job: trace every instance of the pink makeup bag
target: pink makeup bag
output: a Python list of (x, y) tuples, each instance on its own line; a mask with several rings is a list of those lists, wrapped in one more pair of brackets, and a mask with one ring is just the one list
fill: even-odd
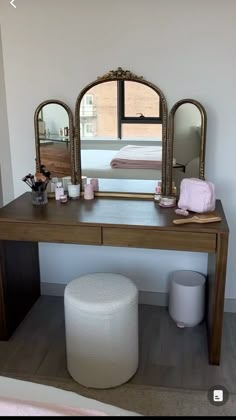
[(178, 206), (180, 209), (187, 210), (199, 213), (212, 212), (215, 208), (215, 188), (213, 183), (208, 181), (201, 180), (196, 178), (186, 178), (181, 181), (180, 188), (180, 195), (178, 203)]

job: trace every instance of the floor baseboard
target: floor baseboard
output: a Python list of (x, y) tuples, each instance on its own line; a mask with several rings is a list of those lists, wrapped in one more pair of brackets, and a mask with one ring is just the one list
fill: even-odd
[[(168, 305), (168, 293), (153, 292), (143, 291), (139, 291), (139, 303), (167, 307)], [(64, 296), (64, 292), (66, 284), (49, 283), (43, 282), (41, 284), (41, 295), (58, 296)], [(236, 299), (229, 299), (225, 298), (224, 312), (229, 312), (236, 313)]]

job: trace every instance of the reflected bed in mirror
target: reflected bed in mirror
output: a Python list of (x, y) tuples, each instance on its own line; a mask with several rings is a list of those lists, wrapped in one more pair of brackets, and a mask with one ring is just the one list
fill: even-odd
[(73, 126), (72, 113), (66, 105), (60, 101), (50, 100), (40, 104), (35, 113), (35, 125), (36, 147), (37, 157), (36, 155), (37, 166), (38, 168), (41, 163), (45, 165), (51, 173), (51, 176), (60, 178), (66, 176), (72, 176), (74, 171), (74, 165), (73, 163), (74, 159), (72, 154), (73, 150), (72, 138)]
[[(148, 193), (153, 194), (158, 181), (162, 181), (165, 168), (163, 164), (163, 149), (166, 143), (166, 124), (167, 118), (166, 101), (161, 91), (153, 84), (129, 72), (118, 69), (117, 71), (113, 71), (91, 83), (82, 91), (77, 100), (76, 109), (76, 124), (78, 132), (80, 154), (77, 167), (81, 167), (81, 175), (90, 178), (99, 178), (99, 192), (112, 192)], [(148, 183), (143, 181), (152, 181)]]
[(175, 104), (170, 113), (170, 121), (172, 161), (172, 180), (175, 184), (179, 195), (180, 185), (183, 178), (199, 178), (204, 179), (204, 165), (205, 153), (206, 131), (206, 114), (204, 109), (200, 103), (191, 99), (184, 99)]

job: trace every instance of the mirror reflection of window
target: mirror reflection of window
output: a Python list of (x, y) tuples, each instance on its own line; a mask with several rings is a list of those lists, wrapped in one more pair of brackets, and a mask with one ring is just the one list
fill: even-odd
[[(100, 191), (132, 191), (132, 186), (137, 191), (154, 193), (155, 187), (162, 177), (162, 117), (160, 96), (156, 91), (147, 85), (133, 81), (119, 80), (100, 82), (88, 90), (81, 99), (80, 106), (80, 128), (81, 150), (81, 161), (82, 175), (88, 178), (99, 178)], [(125, 167), (119, 167), (125, 156)]]
[(94, 135), (94, 125), (91, 123), (85, 123), (84, 128), (85, 129), (84, 132), (85, 137), (93, 137)]
[(81, 139), (84, 140), (88, 139), (93, 140), (117, 139), (117, 81), (109, 82), (97, 85), (91, 88), (84, 96), (81, 102), (80, 109), (80, 119)]
[(92, 94), (86, 94), (83, 99), (81, 105), (81, 116), (86, 117), (92, 117), (94, 112), (95, 111), (93, 101), (94, 103), (94, 98)]
[(149, 141), (155, 141), (161, 144), (162, 138), (162, 125), (160, 124), (124, 124), (126, 123), (122, 124), (122, 139), (126, 139), (126, 140), (130, 139), (138, 141), (140, 140)]
[(69, 124), (68, 119), (68, 115), (66, 111), (61, 105), (55, 104), (48, 104), (43, 107), (43, 119), (45, 126), (45, 131), (46, 137), (55, 138), (65, 136), (65, 129)]
[(140, 83), (135, 82), (125, 81), (124, 85), (125, 99), (125, 117), (134, 117), (138, 116), (143, 117), (141, 116), (148, 117), (160, 117), (160, 98), (154, 90), (147, 86)]
[(86, 94), (85, 97), (86, 106), (92, 106), (93, 104), (93, 95)]
[(162, 127), (160, 107), (160, 96), (151, 88), (143, 84), (129, 81), (109, 81), (111, 82), (102, 83), (95, 86), (88, 90), (82, 99), (80, 107), (80, 127), (82, 140), (113, 140), (132, 139), (136, 141), (141, 140), (151, 140), (162, 141)]

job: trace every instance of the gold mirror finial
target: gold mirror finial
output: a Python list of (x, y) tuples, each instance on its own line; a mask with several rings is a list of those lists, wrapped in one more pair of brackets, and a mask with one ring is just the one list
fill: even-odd
[(116, 79), (123, 80), (143, 80), (143, 76), (139, 76), (135, 74), (128, 70), (125, 70), (120, 67), (118, 67), (117, 70), (112, 70), (102, 76), (100, 76), (96, 79), (100, 81), (107, 80), (118, 80)]

